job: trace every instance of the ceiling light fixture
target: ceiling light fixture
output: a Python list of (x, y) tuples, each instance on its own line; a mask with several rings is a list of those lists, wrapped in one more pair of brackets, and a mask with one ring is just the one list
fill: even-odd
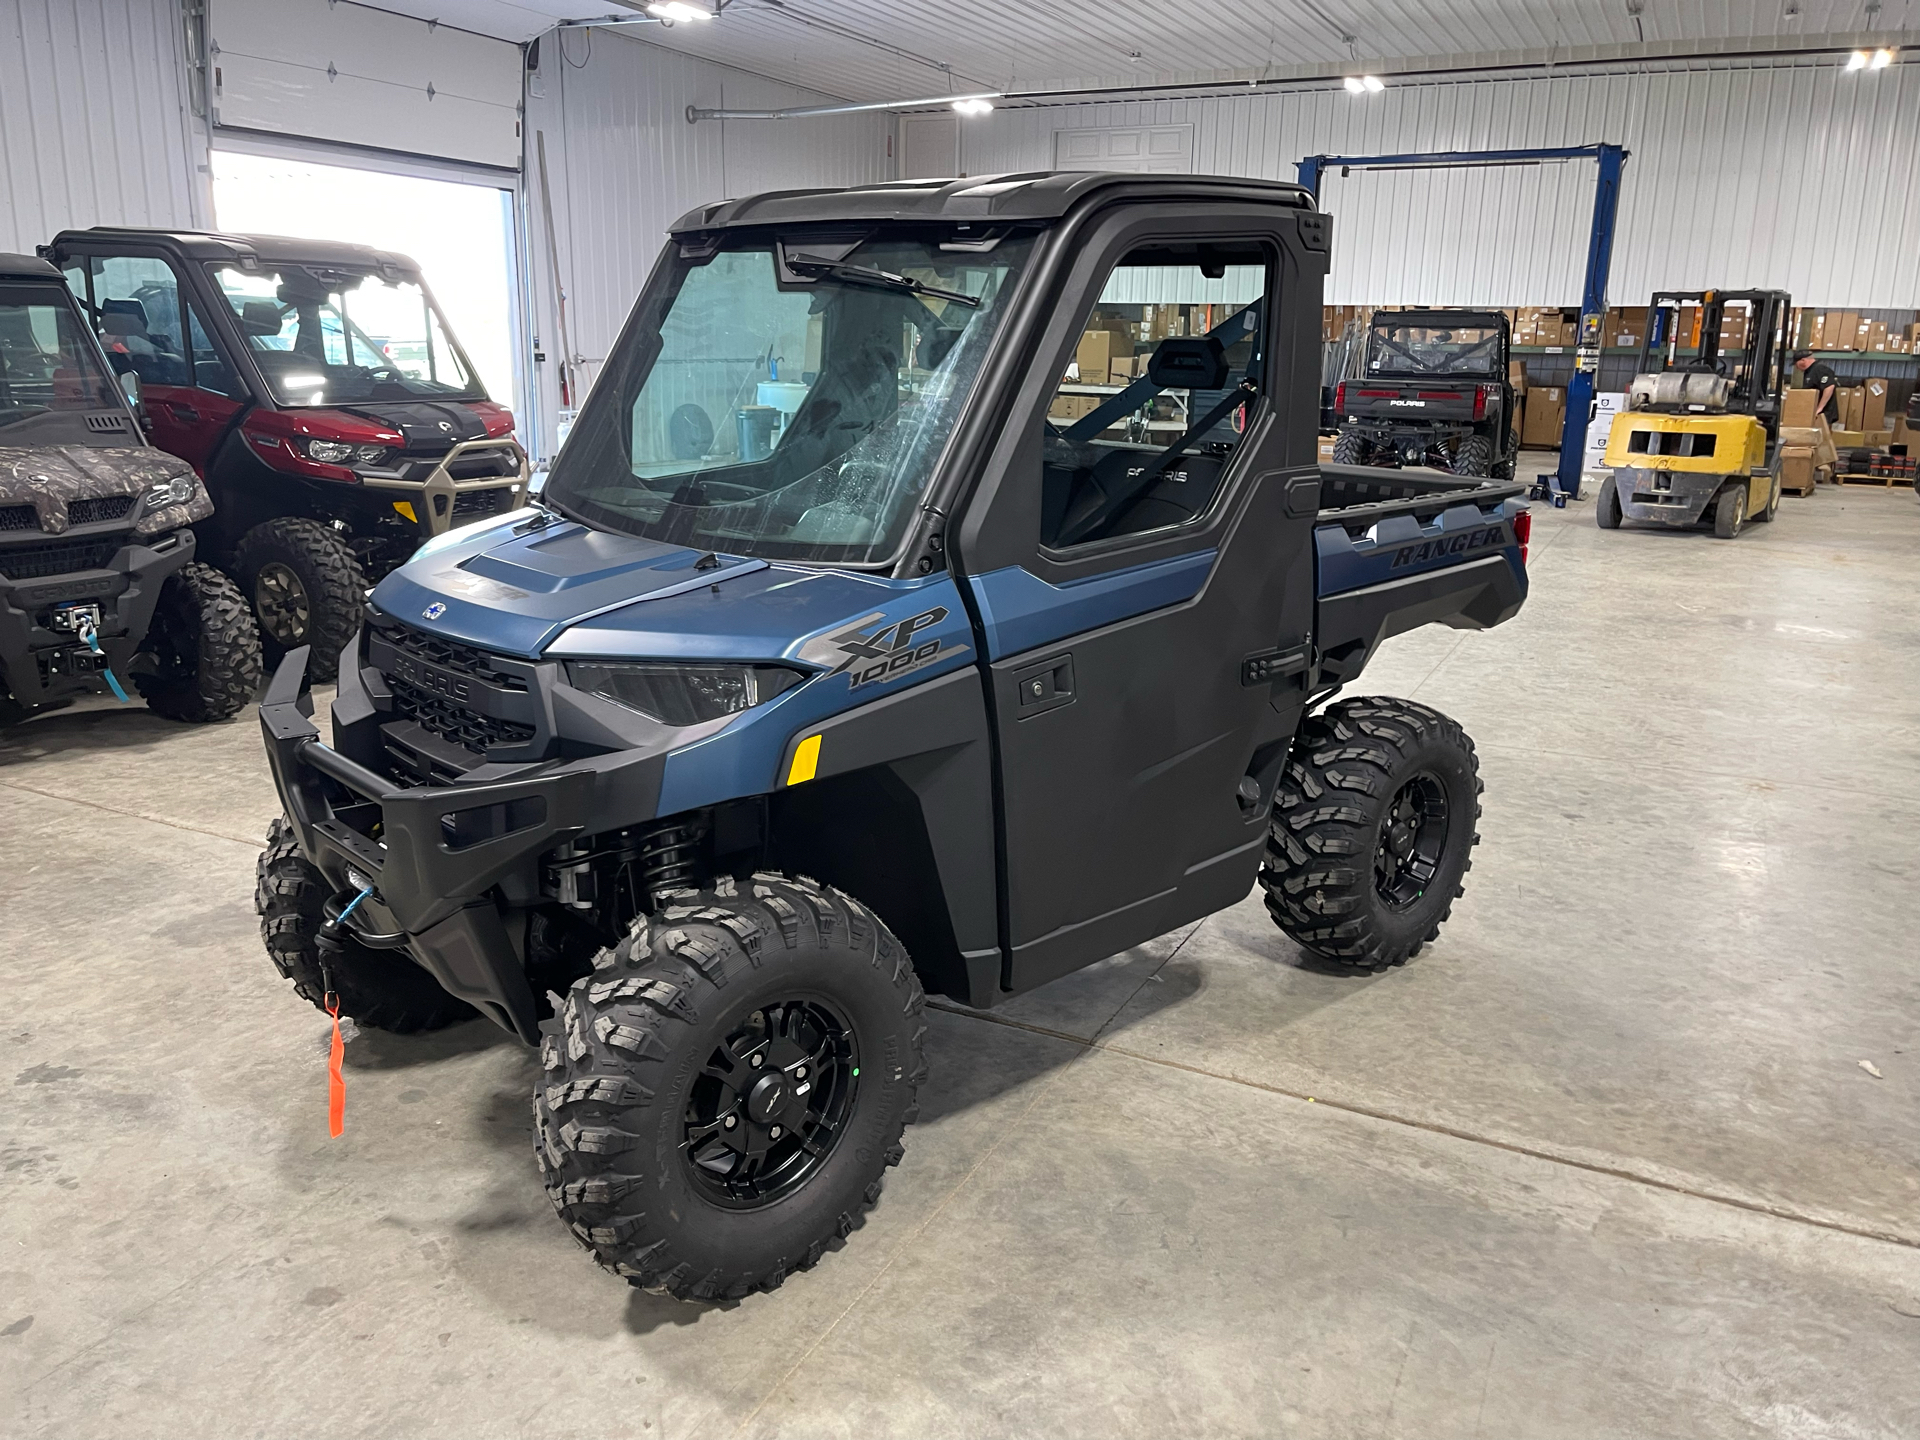
[(1385, 89), (1384, 81), (1372, 75), (1355, 76), (1350, 75), (1343, 78), (1343, 83), (1346, 90), (1352, 94), (1377, 93)]
[(1365, 87), (1360, 76), (1345, 76), (1343, 82), (1347, 91), (1354, 94), (1364, 93)]
[(1889, 48), (1882, 48), (1875, 51), (1868, 67), (1876, 70), (1885, 68), (1892, 63), (1896, 56), (1896, 51)]
[(963, 116), (981, 116), (992, 112), (995, 108), (991, 101), (983, 97), (966, 97), (952, 101), (952, 109)]
[(1857, 71), (1867, 67), (1871, 59), (1870, 55), (1865, 50), (1856, 50), (1850, 55), (1845, 68), (1849, 71)]
[(686, 21), (706, 21), (714, 18), (713, 13), (681, 0), (655, 0), (646, 7), (647, 13), (655, 18), (671, 22)]

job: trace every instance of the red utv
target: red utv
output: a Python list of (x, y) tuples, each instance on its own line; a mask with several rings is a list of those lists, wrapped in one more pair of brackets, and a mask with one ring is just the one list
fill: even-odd
[(137, 376), (151, 440), (196, 467), (215, 503), (214, 515), (196, 526), (202, 555), (232, 573), (255, 610), (269, 658), (301, 645), (312, 645), (314, 677), (330, 680), (338, 654), (359, 627), (366, 591), (433, 534), (521, 506), (529, 479), (525, 454), (512, 436), (512, 414), (490, 398), (414, 264), (405, 256), (358, 245), (277, 237), (97, 227), (63, 232), (39, 252), (57, 266), (97, 328), (116, 372)]

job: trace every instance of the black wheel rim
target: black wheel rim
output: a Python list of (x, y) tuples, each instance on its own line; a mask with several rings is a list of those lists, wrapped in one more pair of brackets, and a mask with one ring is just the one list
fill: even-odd
[(1404, 784), (1395, 796), (1382, 823), (1375, 861), (1376, 889), (1389, 906), (1402, 910), (1418, 902), (1427, 892), (1440, 867), (1448, 834), (1448, 806), (1444, 787), (1434, 775), (1424, 771)]
[(735, 1026), (707, 1058), (689, 1093), (681, 1147), (696, 1185), (708, 1198), (730, 1209), (751, 1209), (771, 1204), (805, 1184), (826, 1162), (845, 1131), (859, 1077), (859, 1055), (853, 1030), (837, 1008), (822, 1000), (793, 998), (758, 1007)]
[(259, 571), (255, 585), (255, 607), (263, 627), (276, 642), (291, 647), (303, 641), (308, 629), (310, 606), (308, 594), (298, 575), (289, 567), (279, 562), (269, 562)]

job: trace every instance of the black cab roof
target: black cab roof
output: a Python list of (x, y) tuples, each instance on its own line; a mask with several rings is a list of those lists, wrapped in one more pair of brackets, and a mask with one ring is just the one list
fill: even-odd
[(53, 280), (57, 281), (61, 279), (60, 273), (49, 263), (36, 257), (7, 252), (0, 252), (0, 280)]
[(946, 179), (917, 179), (846, 188), (775, 191), (705, 205), (688, 212), (669, 228), (674, 235), (735, 227), (856, 221), (999, 222), (1056, 219), (1098, 192), (1143, 202), (1241, 200), (1312, 211), (1315, 205), (1309, 191), (1292, 183), (1243, 177), (1105, 172), (1035, 171)]
[(106, 226), (60, 232), (46, 249), (57, 251), (72, 244), (92, 248), (104, 243), (134, 243), (157, 248), (192, 261), (237, 263), (244, 269), (253, 264), (287, 264), (419, 276), (419, 266), (404, 254), (351, 243), (284, 236)]

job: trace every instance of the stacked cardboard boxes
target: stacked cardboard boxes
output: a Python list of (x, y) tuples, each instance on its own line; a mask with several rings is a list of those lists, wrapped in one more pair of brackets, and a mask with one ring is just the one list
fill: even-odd
[(1522, 441), (1524, 447), (1556, 449), (1560, 446), (1565, 417), (1566, 390), (1562, 387), (1530, 387), (1527, 393)]
[(1780, 431), (1781, 483), (1783, 491), (1800, 495), (1810, 494), (1817, 483), (1831, 483), (1838, 456), (1834, 438), (1823, 416), (1814, 415), (1812, 424), (1804, 426), (1782, 424)]

